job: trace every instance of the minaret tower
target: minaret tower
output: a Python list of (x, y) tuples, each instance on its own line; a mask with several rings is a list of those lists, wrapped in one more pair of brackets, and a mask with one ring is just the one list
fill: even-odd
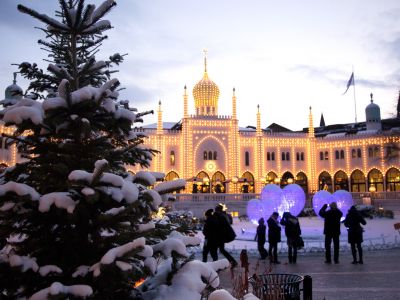
[(313, 117), (312, 112), (312, 108), (310, 105), (309, 110), (309, 124), (308, 133), (309, 137), (315, 137), (314, 133), (316, 132), (314, 132)]
[(316, 141), (314, 129), (313, 120), (312, 108), (310, 105), (309, 110), (309, 126), (308, 130), (307, 151), (307, 171), (310, 175), (309, 178), (311, 178), (308, 192), (311, 193), (316, 192), (318, 189), (318, 180), (316, 172), (316, 166), (317, 162), (316, 157), (317, 153), (316, 146)]
[(232, 104), (232, 117), (233, 119), (237, 119), (237, 115), (236, 110), (237, 99), (235, 93), (235, 86), (233, 89)]
[(162, 116), (161, 103), (161, 99), (159, 102), (158, 113), (157, 111), (158, 116), (157, 123), (157, 134), (161, 134), (163, 133)]
[(184, 118), (188, 118), (188, 101), (187, 88), (185, 84), (184, 89), (184, 93), (183, 97), (184, 101)]
[(261, 122), (260, 107), (261, 106), (257, 105), (257, 125), (256, 130), (257, 136), (261, 136), (262, 135)]

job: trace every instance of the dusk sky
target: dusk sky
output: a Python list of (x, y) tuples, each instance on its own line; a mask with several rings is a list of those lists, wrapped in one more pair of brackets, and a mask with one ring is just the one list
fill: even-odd
[[(381, 108), (382, 118), (392, 117), (395, 113), (400, 82), (400, 0), (312, 0), (283, 0), (279, 1), (261, 0), (200, 0), (118, 0), (117, 5), (107, 17), (115, 28), (106, 32), (109, 37), (96, 59), (107, 58), (112, 52), (129, 53), (116, 76), (126, 88), (121, 94), (121, 99), (129, 99), (140, 111), (152, 109), (157, 110), (159, 99), (162, 103), (164, 121), (179, 121), (183, 115), (183, 88), (186, 83), (190, 95), (190, 112), (194, 114), (192, 88), (203, 76), (203, 49), (208, 48), (208, 75), (220, 88), (219, 115), (231, 115), (232, 88), (236, 87), (239, 126), (256, 125), (257, 104), (260, 105), (263, 128), (274, 122), (293, 130), (298, 130), (308, 126), (308, 108), (312, 105), (314, 116), (314, 125), (318, 126), (322, 112), (327, 124), (354, 122), (353, 86), (342, 96), (354, 66), (358, 121), (365, 121), (365, 107), (369, 103), (370, 93), (374, 93), (374, 100)], [(38, 48), (37, 40), (44, 37), (42, 32), (34, 27), (42, 25), (39, 21), (18, 12), (16, 7), (19, 2), (51, 17), (59, 2), (55, 0), (0, 0), (0, 29), (2, 40), (0, 63), (0, 87), (3, 91), (12, 81), (12, 73), (18, 69), (10, 64), (26, 61), (38, 63), (45, 70), (48, 64), (42, 60), (47, 54)], [(145, 124), (152, 123), (157, 120), (156, 115), (145, 118)], [(19, 77), (18, 82), (23, 89), (27, 88), (28, 82)], [(101, 4), (100, 0), (89, 0), (85, 3)]]

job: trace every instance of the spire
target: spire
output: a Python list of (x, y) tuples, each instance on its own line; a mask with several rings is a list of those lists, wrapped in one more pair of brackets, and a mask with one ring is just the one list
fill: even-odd
[(207, 76), (207, 55), (208, 51), (207, 49), (203, 49), (204, 55), (204, 76)]
[(310, 105), (309, 109), (310, 113), (309, 111), (309, 124), (308, 133), (309, 137), (314, 137), (314, 130), (313, 121), (312, 108)]
[(237, 99), (235, 93), (235, 87), (233, 87), (232, 103), (232, 117), (233, 119), (237, 119), (236, 106), (236, 101)]
[(161, 104), (161, 100), (159, 100), (158, 116), (157, 123), (157, 134), (162, 134), (163, 127), (162, 122), (162, 115)]
[(370, 93), (370, 98), (372, 104), (373, 102), (373, 93)]
[(397, 108), (397, 118), (400, 119), (400, 89), (399, 91), (398, 101)]
[(187, 118), (188, 116), (188, 101), (187, 88), (185, 84), (184, 89), (184, 93), (183, 97), (184, 101), (184, 118)]
[(324, 117), (322, 112), (321, 114), (320, 125), (318, 126), (323, 127), (325, 127), (325, 122)]
[(16, 84), (17, 83), (16, 79), (17, 75), (17, 72), (14, 72), (13, 75), (14, 80), (13, 78), (13, 84)]
[(257, 106), (257, 123), (256, 132), (258, 136), (261, 136), (262, 135), (261, 124), (260, 108), (259, 103)]

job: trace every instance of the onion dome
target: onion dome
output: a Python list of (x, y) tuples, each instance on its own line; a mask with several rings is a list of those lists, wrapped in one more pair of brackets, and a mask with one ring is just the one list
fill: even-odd
[(205, 68), (203, 78), (194, 86), (193, 91), (193, 95), (195, 103), (196, 114), (201, 115), (209, 115), (213, 116), (217, 115), (218, 107), (218, 100), (220, 92), (218, 87), (213, 81), (209, 79), (207, 71), (207, 59), (205, 56), (204, 60), (204, 64)]
[(6, 106), (14, 104), (19, 100), (22, 99), (23, 93), (23, 91), (21, 87), (16, 84), (16, 74), (18, 73), (14, 73), (14, 77), (13, 84), (12, 84), (5, 89), (5, 99), (2, 101), (1, 101), (4, 106)]
[(372, 93), (370, 94), (371, 98), (371, 103), (367, 106), (365, 110), (366, 116), (366, 120), (367, 130), (380, 130), (381, 128), (381, 119), (380, 108), (377, 104), (373, 103), (373, 95)]

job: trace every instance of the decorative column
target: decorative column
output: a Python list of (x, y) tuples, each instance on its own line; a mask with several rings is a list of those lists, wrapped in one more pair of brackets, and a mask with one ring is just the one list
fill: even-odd
[(309, 122), (307, 146), (307, 158), (308, 156), (307, 165), (307, 171), (309, 175), (308, 177), (309, 179), (308, 191), (309, 193), (314, 192), (318, 190), (318, 180), (316, 172), (316, 141), (314, 128), (313, 121), (312, 109), (310, 105), (309, 112)]

